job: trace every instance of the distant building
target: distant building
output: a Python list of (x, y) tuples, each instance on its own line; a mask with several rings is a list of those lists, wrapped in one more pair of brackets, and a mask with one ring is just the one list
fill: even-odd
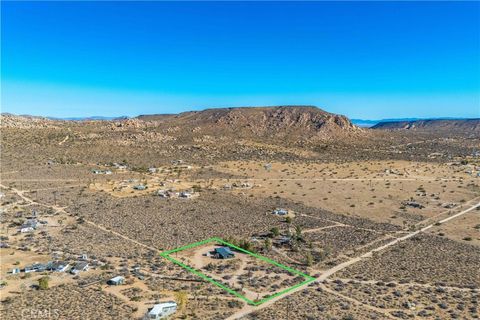
[(406, 201), (405, 200), (404, 205), (409, 206), (413, 208), (417, 208), (421, 209), (425, 207), (421, 204), (414, 201)]
[(21, 226), (24, 227), (28, 227), (37, 228), (38, 222), (36, 219), (27, 219), (23, 225)]
[(50, 270), (56, 272), (64, 272), (68, 269), (70, 265), (68, 262), (62, 261), (53, 261), (55, 262), (50, 262), (47, 266), (47, 270)]
[(163, 303), (155, 304), (153, 308), (148, 311), (144, 318), (144, 320), (154, 319), (156, 320), (165, 318), (177, 311), (177, 303), (173, 301), (168, 301)]
[(127, 169), (127, 165), (125, 164), (113, 163), (113, 166), (118, 169), (123, 170)]
[(25, 267), (24, 270), (25, 273), (36, 272), (42, 272), (46, 270), (47, 270), (47, 265), (39, 263), (35, 263), (33, 264)]
[(277, 245), (285, 245), (290, 243), (291, 242), (291, 238), (288, 236), (281, 236), (280, 238), (272, 240), (274, 241), (271, 241)]
[(105, 174), (109, 175), (113, 173), (111, 170), (104, 170), (106, 171), (98, 169), (93, 169), (92, 172), (94, 174)]
[(133, 189), (138, 190), (146, 190), (147, 188), (147, 186), (139, 184), (140, 185), (137, 185), (133, 186)]
[(286, 209), (280, 208), (276, 208), (278, 209), (273, 210), (273, 214), (282, 216), (287, 215), (288, 215), (289, 211)]
[(234, 254), (229, 247), (221, 247), (219, 248), (215, 248), (214, 252), (213, 252), (212, 256), (219, 259), (224, 259), (233, 258), (234, 256)]
[(16, 274), (20, 273), (20, 269), (19, 268), (16, 268), (12, 269), (10, 273), (12, 274)]
[(35, 229), (31, 227), (22, 227), (18, 230), (22, 233), (24, 233), (33, 232)]
[(179, 197), (184, 198), (190, 198), (192, 197), (192, 193), (185, 191), (183, 191), (179, 193)]
[(89, 267), (89, 264), (85, 261), (80, 261), (75, 264), (75, 266), (71, 269), (70, 273), (75, 274), (77, 274), (83, 271), (87, 271)]
[(164, 190), (158, 190), (157, 193), (160, 197), (165, 198), (166, 198), (170, 197), (170, 193), (168, 191)]
[(113, 278), (112, 278), (109, 280), (107, 282), (108, 285), (120, 285), (124, 284), (125, 280), (126, 279), (122, 276), (117, 276)]
[(151, 167), (147, 170), (151, 173), (156, 173), (157, 172), (157, 168)]

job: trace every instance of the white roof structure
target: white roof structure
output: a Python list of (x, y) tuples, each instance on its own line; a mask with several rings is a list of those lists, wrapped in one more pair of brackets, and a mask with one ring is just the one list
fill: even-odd
[(124, 280), (124, 277), (120, 276), (117, 276), (115, 277), (109, 280), (114, 281), (115, 281), (115, 282)]
[(177, 307), (177, 303), (173, 301), (168, 301), (163, 303), (155, 304), (153, 307), (147, 314), (148, 318), (153, 319), (158, 319), (164, 316), (171, 314), (175, 311)]

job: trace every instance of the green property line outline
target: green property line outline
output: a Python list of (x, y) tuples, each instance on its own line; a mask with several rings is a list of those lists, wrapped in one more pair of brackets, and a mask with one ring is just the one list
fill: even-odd
[[(316, 280), (316, 278), (284, 265), (266, 257), (254, 253), (229, 243), (217, 237), (213, 237), (208, 239), (207, 239), (160, 253), (161, 256), (200, 277), (210, 282), (250, 304), (250, 305), (257, 306), (286, 293)], [(306, 280), (293, 286), (257, 301), (252, 301), (236, 291), (228, 287), (205, 274), (171, 257), (170, 254), (202, 245), (211, 242), (217, 242), (228, 246), (242, 252), (279, 267), (292, 273), (306, 278)]]

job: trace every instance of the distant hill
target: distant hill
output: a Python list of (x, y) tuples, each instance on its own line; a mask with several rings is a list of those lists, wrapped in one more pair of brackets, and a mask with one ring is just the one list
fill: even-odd
[(377, 120), (365, 119), (351, 119), (351, 122), (356, 125), (360, 127), (372, 127), (376, 125), (376, 124), (390, 122), (410, 122), (424, 120), (465, 120), (469, 118), (442, 117), (440, 118), (390, 118)]
[(101, 121), (118, 120), (127, 119), (129, 118), (126, 116), (111, 117), (103, 116), (89, 116), (87, 117), (70, 117), (62, 118), (48, 117), (49, 119), (56, 120), (60, 120), (79, 121), (92, 121), (96, 120)]
[(227, 135), (234, 134), (239, 137), (254, 136), (290, 136), (296, 138), (309, 136), (330, 136), (362, 130), (356, 126), (345, 116), (330, 113), (314, 106), (274, 106), (272, 107), (248, 107), (226, 108), (208, 109), (201, 111), (184, 112), (177, 115), (147, 115), (139, 116), (138, 119), (146, 121), (159, 121), (172, 126), (177, 126), (186, 130), (193, 129), (204, 134), (220, 134)]
[(381, 122), (371, 127), (372, 129), (387, 130), (405, 130), (424, 131), (451, 132), (476, 133), (480, 133), (480, 118), (476, 119), (436, 119), (424, 120), (402, 121), (387, 121)]

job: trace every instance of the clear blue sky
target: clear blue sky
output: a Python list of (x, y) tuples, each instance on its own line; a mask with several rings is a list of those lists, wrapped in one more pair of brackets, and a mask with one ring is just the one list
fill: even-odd
[(109, 116), (154, 113), (170, 113), (203, 108), (229, 106), (293, 104), (311, 104), (355, 118), (374, 119), (400, 117), (440, 117), (445, 116), (480, 117), (480, 2), (311, 2), (296, 3), (280, 2), (116, 2), (2, 2), (1, 43), (2, 112), (64, 117), (100, 115)]

